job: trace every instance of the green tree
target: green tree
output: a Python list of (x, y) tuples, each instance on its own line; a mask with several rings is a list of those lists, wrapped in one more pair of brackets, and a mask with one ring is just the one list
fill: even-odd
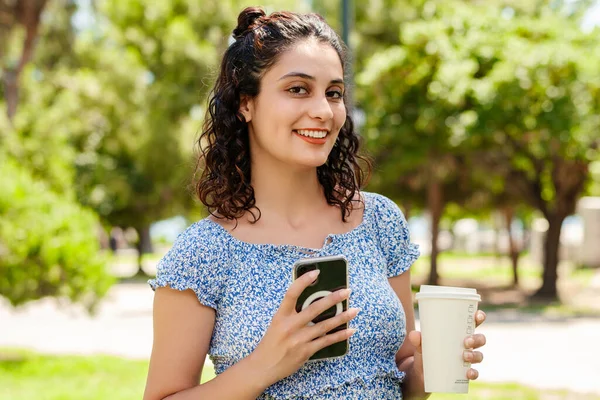
[[(62, 192), (74, 184), (79, 201), (97, 211), (107, 225), (133, 226), (139, 233), (140, 272), (142, 252), (151, 251), (148, 226), (157, 219), (187, 212), (194, 204), (187, 188), (195, 165), (192, 152), (204, 112), (204, 104), (221, 53), (226, 48), (238, 14), (243, 8), (241, 2), (150, 1), (140, 0), (125, 3), (116, 1), (100, 2), (89, 17), (91, 24), (78, 32), (71, 23), (75, 8), (65, 6), (73, 2), (56, 0), (47, 6), (37, 52), (23, 79), (21, 112), (14, 117), (19, 139), (13, 142), (12, 153), (38, 177), (48, 182), (55, 191)], [(270, 8), (281, 9), (293, 2), (271, 1)]]
[[(402, 28), (399, 43), (375, 54), (359, 77), (363, 103), (369, 117), (365, 133), (373, 148), (389, 155), (383, 168), (389, 176), (420, 173), (428, 179), (430, 198), (441, 191), (434, 186), (457, 174), (447, 160), (464, 156), (472, 178), (482, 170), (503, 180), (502, 189), (512, 196), (516, 196), (544, 213), (551, 226), (547, 236), (544, 263), (544, 282), (539, 294), (551, 298), (556, 297), (556, 275), (558, 243), (561, 223), (574, 209), (574, 204), (584, 188), (587, 178), (587, 164), (597, 156), (596, 144), (598, 125), (597, 58), (589, 56), (598, 41), (597, 34), (585, 35), (579, 30), (574, 18), (548, 13), (537, 16), (519, 15), (502, 18), (497, 10), (454, 3), (437, 4), (435, 11), (420, 21), (408, 22)], [(478, 181), (469, 178), (469, 185)]]
[(468, 182), (468, 163), (463, 142), (456, 139), (456, 133), (472, 121), (472, 113), (457, 96), (433, 100), (431, 88), (435, 88), (439, 83), (441, 69), (460, 79), (471, 67), (467, 61), (448, 62), (440, 54), (433, 51), (430, 42), (447, 40), (443, 22), (438, 21), (431, 16), (429, 20), (404, 23), (398, 45), (393, 45), (375, 54), (356, 79), (360, 89), (358, 98), (368, 117), (364, 133), (369, 149), (373, 153), (380, 172), (373, 182), (385, 192), (398, 191), (393, 189), (402, 180), (410, 182), (410, 186), (400, 185), (404, 197), (409, 197), (417, 190), (417, 201), (426, 206), (431, 218), (431, 264), (429, 283), (438, 283), (437, 260), (438, 251), (437, 242), (439, 227), (445, 205), (451, 201), (462, 202), (461, 197), (468, 196), (470, 188), (464, 184)]
[(500, 49), (497, 60), (484, 76), (478, 78), (473, 86), (472, 99), (479, 104), (477, 123), (471, 128), (480, 136), (486, 136), (494, 145), (495, 151), (489, 153), (488, 161), (506, 179), (507, 187), (524, 201), (542, 213), (549, 223), (544, 246), (543, 269), (543, 283), (536, 295), (551, 299), (557, 298), (557, 278), (558, 252), (562, 223), (566, 217), (574, 212), (577, 201), (584, 191), (589, 179), (589, 163), (598, 158), (600, 119), (600, 80), (597, 72), (600, 68), (600, 58), (593, 51), (600, 43), (600, 30), (588, 35), (581, 32), (573, 21), (552, 15), (541, 18), (523, 18), (496, 34), (510, 37)]
[(69, 197), (53, 193), (43, 181), (37, 180), (13, 159), (0, 151), (0, 294), (9, 300), (15, 306), (47, 296), (68, 297), (71, 301), (83, 303), (91, 312), (106, 293), (113, 282), (106, 269), (106, 259), (99, 253), (98, 242), (96, 234), (99, 227), (97, 216), (91, 211), (83, 208), (74, 200), (74, 196)]

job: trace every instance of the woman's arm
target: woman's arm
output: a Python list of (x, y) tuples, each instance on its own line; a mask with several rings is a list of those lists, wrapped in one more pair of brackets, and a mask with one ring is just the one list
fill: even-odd
[[(426, 399), (431, 395), (424, 392), (424, 383), (422, 371), (422, 366), (415, 365), (415, 348), (408, 339), (408, 334), (404, 342), (400, 348), (396, 355), (396, 363), (399, 369), (407, 374), (403, 383), (403, 397), (407, 400)], [(400, 300), (404, 309), (406, 320), (406, 326), (407, 334), (415, 330), (415, 321), (410, 279), (410, 269), (400, 275), (388, 279), (391, 286)]]
[(348, 297), (350, 290), (339, 290), (313, 303), (299, 313), (295, 311), (295, 304), (302, 291), (316, 280), (319, 271), (312, 271), (295, 280), (288, 289), (278, 310), (271, 321), (270, 325), (257, 347), (252, 353), (207, 383), (198, 385), (214, 327), (216, 311), (201, 304), (192, 290), (180, 292), (169, 288), (160, 288), (156, 290), (154, 306), (154, 340), (144, 400), (226, 399), (255, 399), (269, 386), (298, 370), (314, 353), (327, 346), (347, 339), (356, 331), (350, 328), (327, 335), (331, 330), (354, 319), (359, 309), (351, 308), (341, 314), (311, 326), (307, 324), (325, 311)]
[(177, 400), (206, 398), (211, 399), (256, 399), (267, 387), (256, 373), (249, 358), (243, 360), (205, 384), (199, 385), (202, 372), (214, 326), (215, 312), (212, 308), (202, 305), (192, 290), (180, 291), (168, 288), (157, 288), (154, 301), (153, 320), (154, 335), (152, 352), (144, 397), (144, 400)]

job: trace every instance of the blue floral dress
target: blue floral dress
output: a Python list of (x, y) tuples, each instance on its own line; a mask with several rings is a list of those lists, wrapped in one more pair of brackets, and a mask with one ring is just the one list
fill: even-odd
[(253, 244), (237, 240), (222, 226), (206, 218), (192, 225), (178, 237), (172, 248), (159, 263), (156, 278), (148, 282), (153, 289), (167, 285), (178, 290), (193, 289), (201, 303), (216, 310), (216, 319), (209, 349), (209, 356), (218, 375), (251, 353), (260, 342), (292, 281), (292, 265), (300, 258), (343, 254), (348, 262), (350, 294), (350, 305), (362, 310), (349, 324), (358, 331), (351, 337), (348, 354), (341, 358), (308, 362), (293, 374), (267, 388), (258, 399), (402, 399), (401, 384), (405, 376), (395, 365), (395, 355), (406, 337), (406, 322), (403, 306), (388, 282), (388, 278), (399, 275), (406, 271), (419, 256), (418, 246), (410, 242), (406, 221), (400, 209), (388, 198), (374, 193), (362, 192), (365, 203), (362, 223), (348, 233), (328, 235), (321, 250), (289, 245)]

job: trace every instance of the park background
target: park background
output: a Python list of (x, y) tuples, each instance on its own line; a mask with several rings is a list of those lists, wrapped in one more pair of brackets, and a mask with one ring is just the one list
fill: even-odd
[[(272, 0), (260, 4), (234, 0), (0, 0), (0, 359), (0, 399), (141, 399), (151, 344), (152, 292), (145, 282), (178, 233), (205, 215), (189, 188), (194, 165), (194, 147), (206, 109), (206, 99), (239, 12), (248, 5), (263, 5), (267, 12), (283, 9), (320, 12), (341, 35), (353, 51), (350, 100), (364, 147), (376, 165), (368, 190), (388, 195), (402, 208), (423, 254), (413, 268), (415, 291), (421, 283), (473, 286), (482, 293), (488, 320), (480, 330), (488, 336), (485, 361), (467, 399), (600, 399), (600, 352), (596, 343), (600, 328), (600, 26), (600, 1), (554, 0), (423, 1), (419, 0), (312, 1)], [(459, 398), (434, 394), (431, 399)], [(212, 375), (208, 363), (204, 379)]]

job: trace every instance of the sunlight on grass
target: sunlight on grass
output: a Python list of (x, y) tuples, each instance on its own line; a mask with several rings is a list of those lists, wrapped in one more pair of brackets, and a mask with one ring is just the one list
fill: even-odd
[(534, 388), (527, 387), (513, 383), (509, 383), (491, 384), (479, 382), (472, 382), (469, 389), (469, 393), (465, 395), (449, 394), (434, 394), (428, 399), (433, 400), (477, 400), (481, 399), (492, 400), (557, 400), (561, 399), (578, 400), (599, 400), (600, 396), (582, 394), (571, 392), (564, 390), (557, 391), (551, 390), (541, 390)]
[(589, 285), (591, 282), (597, 270), (590, 268), (574, 268), (569, 278), (574, 280), (578, 283), (584, 285)]
[[(512, 283), (512, 266), (508, 257), (498, 257), (491, 255), (473, 255), (469, 257), (461, 257), (452, 253), (442, 253), (438, 258), (438, 268), (440, 276), (447, 279), (479, 280), (485, 283), (501, 286)], [(535, 263), (529, 258), (522, 257), (519, 262), (518, 272), (521, 282), (526, 286), (537, 286), (541, 284), (542, 266)], [(559, 272), (562, 279), (566, 278), (582, 285), (586, 286), (590, 284), (596, 271), (590, 268), (580, 268), (568, 263), (564, 263), (559, 266)], [(412, 276), (418, 279), (426, 279), (429, 273), (430, 265), (430, 256), (421, 256), (411, 268)]]
[[(26, 351), (10, 349), (0, 349), (0, 399), (21, 400), (107, 400), (142, 399), (148, 365), (148, 361), (137, 361), (108, 356), (58, 356), (42, 355)], [(582, 395), (565, 391), (543, 391), (510, 383), (504, 384), (490, 384), (479, 382), (472, 382), (469, 394), (458, 396), (465, 400), (485, 399), (496, 400), (548, 400), (561, 399), (584, 400), (600, 400), (600, 396)], [(207, 365), (203, 372), (202, 383), (214, 378), (214, 369)], [(429, 398), (435, 400), (445, 400), (458, 399), (457, 395), (435, 394)]]
[(106, 356), (81, 357), (77, 356), (50, 356), (20, 351), (0, 351), (0, 399), (23, 400), (34, 399), (38, 400), (83, 399), (90, 400), (111, 399), (115, 400), (140, 399), (143, 393), (148, 364), (146, 361), (134, 361)]
[[(512, 281), (512, 268), (509, 261), (504, 258), (497, 259), (494, 257), (488, 257), (460, 259), (455, 257), (447, 257), (442, 254), (438, 260), (438, 270), (441, 277), (448, 279), (459, 279), (478, 280), (496, 285), (509, 285)], [(533, 265), (527, 262), (521, 262), (519, 266), (519, 278), (529, 285), (536, 285), (541, 283), (541, 267)], [(418, 279), (426, 279), (429, 273), (430, 263), (430, 257), (422, 257), (416, 261), (411, 270), (412, 276)]]

